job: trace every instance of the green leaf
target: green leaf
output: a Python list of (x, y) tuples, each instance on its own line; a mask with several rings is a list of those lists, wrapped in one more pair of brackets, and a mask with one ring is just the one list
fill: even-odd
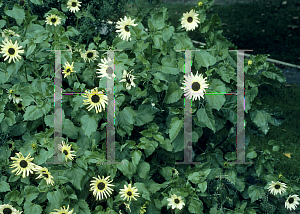
[(162, 39), (162, 35), (156, 34), (155, 34), (153, 38), (154, 47), (157, 49), (162, 49), (163, 40)]
[(24, 120), (31, 121), (35, 120), (43, 116), (44, 113), (45, 115), (49, 112), (51, 108), (51, 104), (49, 103), (44, 103), (44, 104), (41, 108), (36, 105), (32, 106), (28, 106), (26, 109), (24, 116)]
[(131, 153), (132, 163), (136, 166), (137, 166), (139, 162), (142, 155), (142, 152), (138, 150), (136, 151), (132, 151)]
[(183, 90), (181, 89), (180, 88), (176, 82), (171, 82), (170, 81), (169, 86), (164, 99), (163, 102), (168, 104), (176, 102), (180, 99), (183, 93)]
[[(216, 62), (216, 58), (214, 57), (206, 51), (204, 50), (200, 50), (202, 51), (197, 51), (195, 54), (195, 60), (197, 64), (203, 67), (206, 67), (208, 70), (208, 67), (214, 65)], [(199, 68), (200, 67), (196, 68), (199, 69)]]
[(16, 4), (14, 4), (14, 6), (12, 10), (8, 10), (4, 11), (5, 14), (17, 20), (19, 19), (20, 20), (24, 20), (25, 18), (25, 14), (24, 10), (20, 5)]
[(10, 188), (9, 182), (8, 184), (6, 181), (1, 181), (0, 184), (0, 192), (4, 192), (11, 191)]
[(254, 151), (250, 151), (252, 152), (247, 153), (246, 158), (253, 159), (256, 157), (257, 157), (257, 153)]
[(268, 122), (271, 118), (271, 115), (267, 112), (263, 110), (256, 110), (252, 112), (250, 112), (251, 121), (252, 120), (262, 132), (266, 135), (269, 129)]
[(156, 147), (157, 149), (158, 143), (155, 141), (151, 141), (144, 137), (140, 138), (140, 140), (141, 141), (138, 145), (138, 148), (143, 149), (145, 150), (146, 156), (147, 157), (152, 154), (155, 150)]
[(178, 118), (179, 117), (176, 117), (172, 118), (172, 120), (170, 124), (169, 134), (171, 142), (173, 142), (173, 141), (176, 137), (181, 129), (183, 125), (183, 121)]
[(199, 121), (203, 123), (209, 128), (215, 132), (216, 131), (215, 126), (215, 122), (214, 117), (212, 113), (212, 110), (207, 106), (209, 105), (205, 105), (205, 108), (202, 108), (198, 110), (196, 114), (197, 114), (197, 117), (198, 121)]
[(173, 51), (180, 50), (188, 50), (193, 48), (193, 43), (192, 43), (190, 38), (185, 34), (174, 34), (172, 38), (173, 39), (174, 39), (176, 45), (175, 45), (173, 49), (175, 50)]
[(163, 30), (162, 39), (166, 42), (168, 42), (172, 36), (175, 30), (173, 26), (169, 26), (171, 27), (168, 27)]
[(6, 198), (10, 201), (14, 201), (18, 203), (19, 205), (23, 202), (24, 198), (20, 193), (19, 191), (15, 190), (14, 190), (10, 192), (5, 195)]
[(118, 126), (122, 128), (129, 136), (131, 135), (131, 131), (133, 130), (134, 119), (135, 115), (136, 114), (134, 110), (129, 107), (125, 107), (124, 109), (117, 114), (116, 119), (116, 126)]
[(0, 84), (2, 84), (6, 83), (9, 79), (11, 75), (9, 72), (7, 72), (6, 68), (6, 64), (2, 62), (0, 62)]
[(207, 188), (207, 183), (205, 180), (204, 182), (198, 183), (198, 187), (203, 194), (206, 190)]
[(225, 102), (226, 101), (225, 96), (226, 95), (220, 94), (205, 94), (205, 98), (208, 102), (212, 108), (217, 109), (219, 111)]
[(25, 186), (25, 187), (24, 191), (26, 195), (26, 202), (30, 202), (35, 199), (36, 199), (39, 194), (38, 188), (34, 186)]
[(37, 5), (42, 5), (43, 4), (43, 0), (30, 0), (31, 2)]
[(41, 214), (43, 210), (41, 206), (40, 205), (29, 202), (26, 201), (24, 204), (24, 213), (30, 213)]
[[(62, 205), (63, 200), (67, 197), (63, 191), (62, 189), (57, 189), (57, 191), (48, 192), (47, 194), (47, 198), (49, 202), (50, 203), (56, 207), (61, 207)], [(68, 169), (67, 171), (69, 171)]]
[(27, 50), (26, 53), (26, 58), (35, 50), (36, 46), (36, 45), (37, 44), (33, 43), (29, 45)]
[(4, 113), (5, 117), (1, 123), (1, 128), (3, 133), (7, 132), (8, 131), (8, 127), (11, 126), (16, 123), (15, 119), (15, 115), (12, 111), (8, 110), (5, 110)]
[(181, 129), (176, 137), (172, 143), (172, 147), (174, 148), (174, 152), (178, 152), (184, 150), (184, 131), (185, 130)]
[(165, 25), (164, 20), (164, 14), (161, 12), (157, 12), (159, 13), (155, 13), (151, 19), (148, 20), (151, 20), (154, 28), (154, 30), (158, 30), (162, 29)]
[(136, 186), (138, 190), (138, 191), (143, 198), (149, 201), (151, 200), (150, 198), (150, 194), (144, 183), (138, 183), (138, 182), (133, 185)]
[(287, 82), (286, 81), (286, 79), (284, 75), (281, 70), (275, 67), (269, 67), (267, 70), (262, 72), (261, 75), (263, 75), (268, 78), (271, 79), (277, 80), (276, 79), (280, 82), (283, 83)]
[(141, 178), (146, 179), (147, 179), (148, 176), (150, 171), (150, 164), (147, 162), (141, 162), (138, 166), (138, 174)]
[(74, 168), (66, 170), (66, 172), (64, 176), (65, 176), (70, 179), (70, 181), (76, 189), (81, 190), (82, 190), (82, 180), (86, 175), (86, 171), (82, 170), (84, 169), (78, 168), (72, 167)]
[(134, 175), (136, 171), (136, 167), (133, 163), (128, 161), (129, 160), (124, 159), (120, 162), (124, 162), (124, 164), (117, 164), (117, 168), (127, 177), (129, 178), (127, 179), (131, 179), (133, 175)]
[(171, 177), (172, 179), (173, 171), (172, 173), (172, 168), (168, 166), (167, 167), (163, 167), (159, 170), (161, 175), (165, 178), (164, 179), (168, 181)]
[(191, 201), (188, 207), (189, 212), (197, 214), (202, 214), (203, 212), (203, 202), (199, 199), (195, 197), (194, 196), (191, 200)]
[(37, 156), (36, 155), (34, 159), (37, 164), (37, 165), (41, 165), (45, 163), (47, 160), (48, 159), (52, 157), (53, 157), (54, 153), (54, 149), (51, 149), (48, 151), (42, 148)]
[(259, 187), (257, 187), (253, 185), (249, 187), (248, 190), (249, 197), (251, 198), (251, 203), (252, 203), (257, 200), (262, 198), (262, 197), (264, 194), (264, 190)]
[(78, 139), (78, 127), (75, 126), (71, 120), (67, 119), (65, 119), (65, 121), (63, 123), (62, 134), (64, 134), (68, 137), (72, 139)]
[(155, 116), (152, 114), (154, 114), (160, 110), (153, 109), (151, 105), (147, 104), (143, 104), (138, 107), (138, 111), (134, 112), (136, 113), (135, 121), (134, 125), (137, 126), (141, 126), (150, 122), (153, 121), (153, 120)]
[(80, 120), (82, 124), (82, 128), (86, 136), (89, 137), (96, 131), (98, 126), (96, 118), (93, 116), (85, 115), (80, 119), (82, 120)]
[(170, 56), (164, 56), (161, 61), (162, 64), (163, 65), (158, 67), (158, 70), (166, 74), (179, 74), (179, 70), (177, 66), (178, 62), (175, 60), (177, 59), (175, 59)]

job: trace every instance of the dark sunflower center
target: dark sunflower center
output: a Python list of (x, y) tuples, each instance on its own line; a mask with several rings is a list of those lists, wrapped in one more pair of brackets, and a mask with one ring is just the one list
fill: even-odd
[(19, 97), (21, 96), (16, 94), (15, 97)]
[(125, 31), (129, 32), (129, 28), (127, 27), (130, 25), (127, 25), (124, 27)]
[(65, 150), (62, 152), (66, 155), (68, 155), (69, 154), (67, 150)]
[(278, 184), (274, 186), (276, 190), (277, 189), (280, 189), (280, 184), (279, 186)]
[(187, 21), (190, 23), (193, 22), (193, 18), (192, 17), (188, 17)]
[(4, 208), (3, 210), (3, 214), (12, 214), (12, 210), (9, 208)]
[(100, 182), (97, 186), (97, 187), (99, 190), (103, 190), (105, 188), (105, 184), (102, 182)]
[(179, 202), (179, 199), (175, 199), (174, 202), (177, 204), (179, 204), (180, 200)]
[(51, 18), (51, 22), (54, 23), (56, 22), (56, 18)]
[(66, 49), (70, 49), (68, 45), (66, 45)]
[(87, 55), (88, 58), (92, 58), (93, 57), (93, 53), (91, 52), (90, 51)]
[(77, 3), (76, 2), (72, 2), (72, 7), (76, 7), (77, 5)]
[(13, 48), (9, 48), (8, 51), (9, 54), (11, 55), (15, 54), (15, 49)]
[(289, 198), (289, 200), (288, 200), (291, 205), (294, 201), (294, 198)]
[(132, 196), (132, 192), (130, 191), (128, 191), (127, 194), (128, 196)]
[(20, 108), (22, 108), (22, 104), (19, 103), (17, 106)]
[(11, 144), (7, 145), (10, 147), (8, 148), (12, 148), (13, 145)]
[(126, 82), (130, 84), (131, 83), (131, 79), (129, 78), (132, 76), (128, 75), (126, 77)]
[(93, 95), (91, 98), (92, 102), (94, 103), (98, 103), (100, 99), (101, 98), (97, 95)]
[(23, 6), (25, 4), (24, 0), (20, 0), (20, 6)]
[(44, 174), (42, 175), (46, 178), (49, 178), (49, 175), (48, 174)]
[(66, 72), (69, 73), (70, 73), (71, 70), (68, 68)]
[(124, 210), (126, 207), (127, 206), (123, 203), (119, 205), (119, 209), (122, 210)]
[(20, 165), (22, 168), (26, 168), (28, 165), (27, 161), (26, 160), (22, 160), (20, 161)]
[(198, 82), (194, 82), (193, 81), (192, 86), (193, 91), (198, 91), (200, 88), (200, 84)]

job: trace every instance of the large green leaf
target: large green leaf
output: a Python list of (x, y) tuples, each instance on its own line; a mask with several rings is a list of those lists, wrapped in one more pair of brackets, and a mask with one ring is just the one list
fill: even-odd
[(188, 50), (193, 48), (193, 43), (192, 43), (190, 38), (185, 34), (174, 34), (172, 38), (173, 39), (174, 39), (176, 45), (175, 45), (173, 49), (174, 51), (179, 50)]
[(146, 187), (144, 183), (135, 183), (134, 185), (136, 186), (139, 191), (139, 192), (143, 198), (149, 201), (151, 200), (150, 197), (150, 193)]
[(155, 116), (153, 114), (159, 111), (158, 109), (152, 108), (152, 106), (148, 104), (143, 104), (138, 107), (138, 111), (134, 112), (136, 113), (135, 121), (134, 125), (137, 126), (141, 126), (150, 122), (154, 119)]
[[(25, 14), (24, 10), (20, 5), (16, 4), (14, 4), (14, 6), (12, 10), (8, 10), (4, 11), (6, 15), (7, 15), (17, 20), (24, 20), (25, 18)], [(22, 23), (21, 21), (20, 25)]]
[(142, 152), (138, 150), (136, 151), (132, 151), (131, 153), (132, 163), (136, 166), (137, 166), (141, 158), (142, 154)]
[(41, 206), (37, 204), (29, 202), (26, 201), (24, 204), (24, 213), (30, 213), (41, 214), (43, 210)]
[(89, 137), (96, 131), (98, 126), (96, 118), (92, 116), (86, 115), (85, 115), (81, 118), (82, 128), (86, 136)]
[(8, 183), (5, 181), (0, 181), (0, 192), (4, 192), (11, 191), (9, 183)]
[(181, 129), (183, 125), (183, 121), (178, 118), (179, 117), (174, 117), (174, 119), (173, 117), (170, 125), (169, 134), (171, 142), (173, 142), (173, 141), (176, 137)]
[(205, 98), (208, 102), (212, 108), (217, 109), (219, 111), (225, 102), (226, 101), (225, 96), (226, 95), (220, 94), (207, 94), (206, 93)]
[(44, 104), (40, 107), (39, 107), (36, 105), (27, 107), (24, 116), (24, 120), (31, 121), (35, 120), (41, 117), (45, 114), (45, 115), (49, 112), (51, 108), (51, 104), (49, 103), (42, 103)]
[(36, 199), (39, 194), (39, 191), (37, 187), (33, 186), (25, 186), (25, 190), (24, 191), (26, 195), (26, 202), (30, 202), (35, 199)]
[(116, 121), (116, 126), (120, 126), (120, 128), (126, 132), (130, 137), (131, 134), (132, 129), (133, 131), (133, 125), (135, 121), (134, 119), (135, 115), (136, 114), (134, 110), (129, 107), (125, 107), (123, 110), (118, 113), (117, 112)]
[[(202, 51), (197, 51), (195, 54), (195, 60), (199, 67), (200, 64), (200, 66), (208, 68), (210, 66), (214, 65), (216, 62), (216, 58), (210, 54), (206, 51), (204, 50), (200, 50)], [(198, 69), (200, 68), (196, 66), (197, 70)]]
[(73, 167), (72, 169), (68, 169), (64, 175), (65, 176), (70, 179), (70, 181), (76, 189), (81, 190), (82, 190), (82, 180), (86, 175), (86, 171), (82, 170), (84, 169), (78, 168)]
[(266, 135), (269, 129), (268, 122), (270, 119), (271, 121), (271, 115), (267, 112), (263, 110), (256, 110), (252, 112), (250, 112), (250, 114), (251, 120), (257, 125), (262, 132)]
[(197, 197), (198, 198), (194, 197), (191, 200), (191, 201), (188, 207), (189, 212), (196, 214), (202, 214), (203, 212), (203, 202)]
[(211, 108), (210, 109), (209, 105), (206, 105), (205, 108), (202, 108), (198, 110), (196, 114), (197, 114), (197, 117), (198, 121), (203, 123), (209, 128), (215, 132), (216, 131), (215, 124), (214, 116), (213, 116)]
[(176, 82), (170, 82), (169, 86), (167, 91), (163, 102), (168, 104), (176, 102), (180, 99), (183, 93), (183, 90), (181, 89), (180, 88)]
[(147, 178), (149, 174), (150, 168), (150, 164), (147, 162), (141, 162), (138, 166), (138, 174), (141, 178), (146, 179), (147, 179)]
[(178, 62), (175, 60), (177, 59), (175, 59), (170, 56), (166, 56), (162, 58), (161, 62), (162, 66), (160, 66), (159, 65), (158, 70), (166, 74), (178, 74), (179, 72), (179, 70), (177, 66)]
[(255, 202), (256, 200), (261, 199), (264, 194), (265, 194), (263, 189), (262, 189), (259, 187), (253, 185), (249, 187), (248, 190), (249, 197), (251, 198), (251, 203)]
[(68, 135), (66, 136), (72, 139), (78, 139), (78, 127), (75, 126), (71, 120), (67, 119), (65, 119), (65, 121), (63, 123), (62, 133), (66, 135)]
[(133, 163), (128, 161), (129, 160), (124, 159), (120, 162), (124, 162), (124, 164), (117, 164), (117, 168), (127, 177), (129, 178), (127, 179), (131, 179), (133, 175), (134, 175), (136, 171), (136, 167)]
[[(47, 194), (47, 198), (49, 202), (50, 203), (55, 206), (57, 207), (61, 207), (62, 205), (63, 200), (68, 196), (62, 191), (64, 190), (60, 189), (57, 189), (56, 191), (48, 192)], [(74, 177), (76, 177), (75, 175)]]
[(8, 110), (5, 110), (4, 113), (5, 114), (5, 118), (2, 120), (1, 125), (2, 132), (4, 133), (8, 131), (8, 127), (11, 126), (16, 123), (15, 119), (15, 115), (12, 111)]

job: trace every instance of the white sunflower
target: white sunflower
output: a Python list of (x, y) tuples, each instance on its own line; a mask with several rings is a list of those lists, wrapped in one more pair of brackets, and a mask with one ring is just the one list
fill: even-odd
[[(108, 67), (108, 63), (107, 59), (103, 58), (105, 59), (101, 59), (101, 62), (103, 62), (98, 64), (98, 67), (99, 65), (100, 69), (95, 69), (100, 71), (95, 73), (101, 74), (101, 75), (97, 77), (102, 78), (106, 76), (106, 77), (110, 79), (112, 78), (108, 76), (107, 69), (109, 66)], [(113, 78), (117, 76), (114, 73), (113, 72), (112, 75)]]
[(285, 183), (282, 183), (278, 181), (277, 182), (271, 181), (271, 185), (270, 183), (268, 189), (271, 193), (271, 194), (275, 195), (279, 193), (280, 194), (282, 193), (280, 192), (285, 192), (287, 187)]
[(84, 103), (82, 104), (86, 105), (90, 104), (91, 105), (87, 108), (89, 112), (93, 107), (95, 107), (96, 113), (101, 112), (103, 106), (103, 110), (105, 110), (105, 104), (107, 104), (108, 97), (105, 95), (104, 95), (103, 91), (98, 92), (98, 90), (99, 89), (95, 88), (91, 90), (91, 92), (86, 91), (85, 90), (86, 94), (82, 94), (82, 96), (87, 98), (88, 99), (84, 100)]
[(169, 202), (168, 206), (172, 206), (172, 210), (173, 209), (177, 208), (181, 210), (185, 204), (181, 198), (181, 196), (177, 197), (176, 194), (171, 195), (171, 198), (168, 198), (167, 201), (169, 201)]
[(15, 94), (17, 93), (13, 90), (7, 90), (9, 94), (9, 97), (7, 97), (11, 100), (13, 100), (13, 103), (17, 104), (21, 102), (23, 100), (21, 99), (19, 94)]
[(138, 191), (137, 187), (131, 187), (131, 184), (129, 184), (128, 187), (125, 185), (124, 184), (124, 189), (120, 189), (121, 191), (120, 190), (121, 197), (124, 197), (124, 200), (131, 201), (131, 199), (138, 200), (134, 197), (139, 197), (139, 193), (136, 192)]
[(5, 40), (7, 40), (13, 36), (20, 37), (20, 36), (13, 31), (9, 29), (4, 29), (2, 32), (2, 37), (5, 37)]
[(69, 158), (72, 162), (73, 159), (73, 156), (77, 156), (73, 154), (71, 154), (75, 151), (71, 151), (71, 145), (66, 144), (63, 140), (61, 145), (60, 143), (58, 146), (59, 151), (60, 151), (65, 154), (65, 160), (66, 162)]
[(64, 78), (70, 75), (71, 75), (72, 72), (76, 72), (76, 71), (72, 69), (74, 69), (73, 64), (74, 63), (73, 61), (71, 65), (70, 66), (69, 62), (67, 62), (64, 64), (64, 68), (65, 68), (63, 72), (61, 73), (66, 75), (64, 75)]
[(18, 175), (22, 173), (22, 177), (25, 178), (27, 175), (28, 177), (30, 172), (31, 173), (33, 174), (33, 171), (36, 171), (37, 169), (35, 164), (31, 162), (34, 158), (30, 158), (30, 152), (26, 158), (25, 159), (21, 152), (18, 153), (15, 154), (19, 157), (18, 158), (14, 157), (11, 157), (12, 160), (15, 160), (11, 166), (10, 164), (10, 168), (15, 168), (16, 166), (16, 169), (12, 170), (12, 173), (16, 172), (16, 175)]
[(68, 5), (67, 8), (69, 8), (70, 11), (74, 13), (79, 11), (80, 9), (78, 8), (82, 5), (79, 4), (82, 3), (77, 0), (68, 0), (67, 5)]
[(109, 181), (109, 177), (111, 176), (107, 176), (104, 180), (104, 176), (102, 176), (102, 180), (98, 174), (98, 178), (94, 177), (92, 177), (96, 179), (94, 180), (92, 180), (90, 185), (91, 187), (90, 191), (93, 191), (93, 195), (96, 197), (96, 200), (100, 200), (104, 198), (103, 196), (105, 196), (106, 200), (112, 193), (113, 189), (112, 189), (108, 186), (116, 186), (111, 184), (110, 183), (114, 180)]
[(191, 72), (190, 76), (186, 75), (184, 75), (185, 80), (183, 84), (186, 86), (180, 88), (184, 90), (184, 95), (188, 97), (190, 99), (196, 100), (198, 97), (199, 101), (201, 96), (204, 99), (205, 88), (208, 88), (209, 85), (206, 82), (207, 77), (203, 78), (202, 74), (199, 74), (198, 76), (198, 70), (195, 76)]
[(14, 45), (12, 42), (12, 40), (4, 40), (2, 41), (3, 45), (0, 45), (2, 48), (0, 53), (2, 53), (4, 54), (3, 57), (7, 56), (6, 57), (4, 60), (4, 61), (8, 59), (9, 57), (9, 64), (13, 58), (14, 64), (15, 62), (15, 58), (18, 62), (19, 60), (17, 59), (21, 59), (21, 55), (20, 57), (19, 53), (24, 53), (24, 50), (18, 50), (23, 47), (22, 46), (18, 46), (18, 44), (16, 40)]
[(194, 28), (198, 26), (197, 22), (198, 23), (200, 23), (197, 16), (200, 15), (194, 12), (196, 11), (192, 10), (188, 13), (183, 13), (182, 22), (181, 20), (182, 27), (186, 28), (187, 31), (193, 30), (192, 31), (196, 29)]
[(10, 214), (8, 213), (15, 214), (21, 214), (23, 211), (20, 212), (10, 205), (8, 204), (2, 204), (4, 205), (0, 205), (0, 214)]
[(127, 18), (125, 15), (124, 21), (121, 17), (121, 21), (118, 21), (117, 24), (118, 25), (115, 27), (119, 29), (115, 31), (117, 32), (121, 32), (121, 34), (119, 34), (119, 38), (120, 36), (122, 40), (124, 40), (128, 41), (128, 38), (131, 42), (130, 33), (130, 31), (128, 27), (128, 26), (133, 25), (131, 26), (135, 26), (138, 24), (134, 24), (135, 19), (131, 20), (130, 16), (127, 20)]
[(98, 52), (95, 50), (89, 50), (85, 52), (82, 52), (80, 53), (82, 58), (83, 58), (85, 62), (88, 60), (90, 64), (91, 59), (92, 61), (96, 60), (96, 59), (98, 56)]
[(135, 79), (135, 76), (131, 74), (132, 69), (128, 74), (126, 70), (124, 70), (123, 73), (122, 80), (118, 81), (121, 82), (126, 82), (126, 89), (129, 90), (130, 90), (132, 85), (134, 87), (136, 86), (133, 80)]
[(292, 209), (295, 210), (297, 206), (298, 205), (299, 205), (300, 197), (299, 199), (298, 195), (290, 195), (286, 201), (285, 204), (285, 208), (292, 210)]
[(51, 176), (51, 174), (46, 167), (39, 167), (37, 171), (39, 175), (36, 179), (39, 179), (44, 178), (49, 186), (49, 184), (53, 185), (54, 183), (53, 179), (52, 181), (53, 176)]
[(45, 20), (46, 24), (48, 24), (52, 25), (52, 24), (56, 26), (60, 24), (61, 22), (61, 18), (53, 14), (50, 15), (49, 14), (46, 18), (46, 22)]
[[(74, 208), (73, 209), (69, 211), (69, 204), (67, 208), (64, 207), (66, 206), (61, 207), (60, 210), (56, 209), (53, 209), (57, 211), (58, 212), (50, 212), (50, 214), (73, 214)], [(75, 212), (74, 214), (76, 214)]]

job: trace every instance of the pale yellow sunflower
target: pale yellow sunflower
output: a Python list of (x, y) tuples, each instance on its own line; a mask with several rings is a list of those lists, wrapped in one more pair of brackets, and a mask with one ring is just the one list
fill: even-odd
[(201, 97), (204, 99), (205, 88), (208, 88), (209, 85), (206, 82), (207, 77), (203, 78), (201, 73), (198, 76), (198, 70), (196, 74), (194, 77), (193, 73), (190, 73), (190, 76), (186, 75), (184, 75), (185, 81), (183, 84), (186, 86), (180, 88), (184, 90), (184, 95), (191, 99), (195, 100), (198, 99), (200, 100), (200, 96)]
[(61, 145), (60, 143), (58, 146), (59, 151), (60, 151), (65, 154), (65, 158), (66, 162), (68, 158), (69, 159), (72, 161), (74, 158), (72, 157), (77, 155), (71, 154), (75, 151), (71, 151), (71, 145), (66, 144), (63, 140)]
[(115, 31), (118, 32), (122, 32), (119, 34), (119, 38), (120, 36), (122, 40), (124, 40), (128, 41), (128, 38), (131, 42), (130, 33), (130, 31), (128, 27), (128, 26), (133, 25), (131, 26), (135, 26), (138, 24), (134, 24), (135, 19), (131, 20), (130, 16), (127, 20), (127, 18), (125, 15), (124, 21), (121, 17), (121, 21), (118, 21), (117, 24), (116, 28), (117, 28), (119, 29)]
[(20, 103), (15, 103), (16, 108), (17, 106), (17, 111), (24, 111), (25, 113), (25, 106), (21, 103), (23, 102), (18, 102)]
[(181, 198), (181, 196), (177, 197), (176, 194), (174, 194), (170, 196), (172, 197), (170, 198), (168, 198), (167, 201), (169, 201), (168, 206), (172, 206), (172, 210), (173, 209), (177, 208), (181, 210), (185, 204)]
[(4, 61), (6, 61), (9, 57), (9, 63), (13, 60), (15, 64), (15, 60), (20, 61), (17, 59), (21, 59), (21, 55), (20, 57), (19, 53), (24, 53), (24, 50), (18, 50), (23, 47), (22, 46), (18, 46), (18, 44), (16, 40), (14, 45), (12, 42), (12, 40), (4, 40), (2, 41), (3, 45), (0, 45), (2, 48), (0, 53), (1, 53), (5, 54), (2, 56), (5, 57)]
[(2, 37), (6, 38), (4, 39), (7, 40), (14, 36), (19, 37), (21, 37), (13, 31), (9, 29), (4, 29), (2, 32)]
[(109, 184), (114, 180), (109, 181), (109, 177), (111, 176), (107, 176), (104, 180), (104, 176), (102, 176), (102, 180), (98, 174), (98, 178), (94, 177), (92, 177), (96, 179), (94, 180), (92, 180), (90, 185), (91, 187), (90, 191), (93, 191), (93, 194), (96, 198), (96, 200), (100, 200), (104, 198), (103, 196), (105, 196), (106, 200), (112, 193), (113, 189), (112, 189), (108, 186), (116, 186), (112, 184)]
[(30, 152), (26, 158), (25, 158), (20, 152), (15, 154), (19, 157), (18, 158), (14, 157), (11, 157), (12, 160), (15, 160), (11, 166), (10, 164), (10, 168), (15, 168), (16, 166), (16, 169), (12, 170), (12, 173), (16, 172), (16, 175), (23, 173), (22, 176), (24, 179), (27, 175), (28, 177), (30, 172), (31, 174), (35, 173), (32, 171), (37, 171), (36, 166), (35, 164), (31, 162), (34, 158), (30, 158)]
[(90, 64), (91, 59), (92, 61), (96, 60), (96, 59), (98, 56), (98, 52), (95, 50), (89, 50), (85, 52), (82, 52), (80, 53), (82, 58), (83, 58), (85, 62), (88, 60)]
[(186, 28), (187, 31), (193, 30), (191, 31), (196, 30), (194, 29), (199, 26), (198, 25), (197, 23), (200, 23), (197, 16), (200, 15), (194, 12), (196, 11), (192, 10), (188, 13), (183, 13), (182, 22), (181, 20), (182, 27)]
[(95, 107), (96, 113), (101, 112), (103, 106), (103, 110), (105, 110), (105, 104), (107, 104), (108, 98), (107, 96), (103, 94), (103, 91), (98, 92), (98, 90), (99, 89), (95, 88), (91, 90), (91, 92), (86, 91), (85, 90), (86, 94), (82, 94), (82, 96), (87, 98), (88, 99), (84, 100), (84, 103), (82, 104), (86, 105), (90, 104), (91, 105), (87, 108), (89, 112), (93, 107)]
[[(107, 69), (109, 66), (108, 67), (108, 63), (107, 59), (103, 58), (105, 59), (101, 59), (101, 62), (103, 62), (98, 64), (98, 66), (101, 68), (99, 69), (95, 69), (100, 71), (95, 73), (101, 74), (101, 75), (97, 77), (101, 78), (106, 77), (110, 79), (112, 78), (108, 76)], [(112, 77), (114, 78), (117, 76), (113, 73), (112, 72)]]
[(139, 193), (136, 192), (138, 191), (137, 187), (131, 187), (131, 184), (129, 184), (128, 187), (125, 185), (124, 184), (124, 189), (120, 189), (121, 191), (120, 190), (121, 197), (124, 197), (124, 200), (131, 201), (131, 199), (138, 200), (134, 197), (139, 197)]
[(13, 103), (17, 104), (21, 102), (23, 100), (19, 97), (21, 96), (14, 91), (16, 90), (8, 90), (9, 96), (8, 98), (11, 100), (13, 100)]
[(41, 167), (37, 169), (37, 171), (39, 175), (36, 179), (39, 179), (44, 178), (46, 181), (49, 186), (49, 184), (53, 185), (54, 183), (54, 181), (52, 179), (53, 177), (46, 167)]
[(71, 65), (70, 66), (69, 62), (66, 62), (64, 65), (64, 71), (61, 73), (66, 75), (64, 75), (64, 78), (70, 75), (71, 75), (72, 72), (76, 72), (76, 71), (72, 69), (74, 69), (73, 65), (74, 63), (73, 61)]
[(81, 6), (80, 4), (82, 3), (77, 0), (68, 0), (67, 5), (68, 5), (67, 8), (69, 8), (70, 11), (74, 13), (80, 10), (79, 7)]
[(297, 206), (298, 205), (299, 205), (300, 197), (299, 199), (298, 195), (290, 195), (286, 201), (285, 204), (285, 208), (292, 210), (295, 210)]
[(282, 193), (280, 192), (285, 192), (287, 187), (285, 183), (282, 183), (278, 181), (277, 182), (271, 181), (271, 185), (270, 183), (268, 189), (271, 193), (271, 194), (275, 195), (279, 193), (280, 194)]
[(132, 69), (128, 74), (126, 70), (124, 70), (123, 73), (122, 80), (118, 81), (121, 82), (126, 82), (126, 89), (129, 90), (130, 90), (132, 85), (134, 87), (136, 86), (133, 80), (135, 79), (135, 76), (131, 74)]
[[(50, 212), (50, 214), (73, 214), (74, 208), (73, 209), (69, 211), (69, 204), (66, 210), (65, 206), (61, 207), (60, 210), (56, 209), (53, 210), (56, 210), (58, 212)], [(74, 214), (76, 214), (75, 212)]]
[(46, 24), (50, 24), (51, 25), (53, 24), (55, 26), (59, 25), (61, 22), (61, 18), (56, 15), (52, 14), (50, 16), (49, 14), (46, 18)]
[(0, 205), (0, 214), (20, 214), (24, 211), (21, 211), (21, 212), (17, 210), (12, 206), (8, 204), (2, 204), (4, 205)]

